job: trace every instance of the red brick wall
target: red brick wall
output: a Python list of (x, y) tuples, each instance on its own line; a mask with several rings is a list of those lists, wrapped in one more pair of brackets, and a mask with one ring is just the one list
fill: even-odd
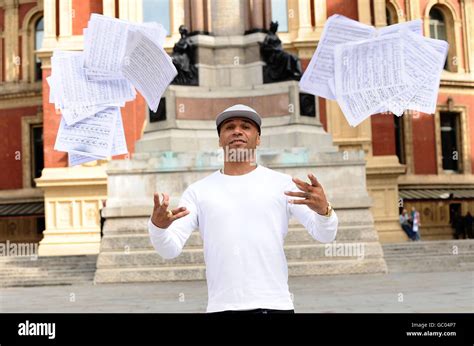
[(0, 160), (1, 164), (0, 175), (0, 190), (9, 189), (18, 189), (22, 188), (22, 161), (24, 157), (22, 150), (21, 121), (23, 116), (31, 116), (36, 115), (38, 111), (38, 107), (22, 107), (24, 108), (4, 109), (0, 110)]
[(325, 131), (328, 131), (327, 124), (326, 102), (326, 101), (327, 100), (321, 97), (318, 97), (319, 104), (320, 120), (322, 124)]
[[(310, 63), (310, 59), (304, 58), (305, 59), (300, 59), (302, 70), (304, 72), (309, 64)], [(316, 52), (316, 49), (315, 50)]]
[(472, 167), (470, 171), (474, 172), (474, 95), (458, 95), (443, 93), (438, 94), (438, 105), (446, 105), (448, 97), (451, 97), (455, 106), (462, 106), (466, 107), (468, 132), (467, 136), (469, 136), (469, 140), (471, 144), (471, 150), (470, 154)]
[(61, 167), (67, 167), (67, 154), (62, 152), (55, 151), (54, 146), (58, 129), (60, 124), (61, 116), (57, 114), (54, 108), (54, 104), (49, 103), (49, 86), (45, 79), (51, 74), (51, 69), (43, 69), (42, 89), (43, 91), (43, 129), (44, 151), (44, 168)]
[(357, 0), (331, 0), (327, 2), (327, 18), (335, 14), (339, 14), (355, 20), (358, 20)]
[(4, 29), (4, 9), (2, 8), (0, 8), (0, 30), (3, 31)]
[(395, 131), (393, 114), (385, 114), (375, 114), (371, 116), (372, 142), (373, 155), (396, 155), (396, 150)]
[(19, 6), (18, 12), (19, 16), (19, 20), (18, 24), (19, 28), (22, 28), (24, 19), (26, 15), (30, 9), (36, 6), (36, 3), (34, 2), (31, 3), (21, 4)]
[[(221, 112), (232, 105), (239, 104), (247, 105), (255, 109), (260, 115), (262, 117), (282, 116), (288, 114), (289, 110), (288, 106), (289, 100), (288, 94), (277, 94), (275, 95), (270, 95), (226, 98), (206, 99), (183, 97), (176, 97), (177, 119), (202, 120), (215, 120), (216, 116)], [(178, 111), (181, 107), (184, 108), (182, 112)]]
[[(18, 48), (18, 55), (20, 58), (20, 62), (21, 64), (25, 59), (26, 58), (22, 56), (22, 38), (20, 35), (18, 38), (19, 45)], [(20, 63), (20, 66), (18, 67), (19, 73), (19, 80), (22, 80), (23, 73), (23, 69)]]
[[(147, 107), (146, 103), (143, 97), (137, 92), (137, 97), (135, 101), (126, 103), (125, 107), (121, 108), (121, 112), (123, 121), (125, 134), (129, 153), (133, 153), (135, 148), (135, 142), (141, 138), (143, 128), (144, 124)], [(114, 159), (120, 159), (125, 157), (125, 155), (115, 156)]]
[(2, 48), (1, 46), (2, 62), (2, 67), (1, 65), (2, 71), (2, 81), (5, 81), (6, 68), (5, 61), (5, 39), (3, 38), (1, 38), (0, 41)]
[(436, 151), (434, 116), (422, 113), (418, 115), (411, 115), (410, 118), (412, 122), (413, 150), (414, 170), (416, 174), (437, 174)]
[(72, 19), (72, 29), (73, 35), (83, 35), (83, 28), (86, 28), (91, 14), (96, 13), (102, 14), (103, 10), (102, 1), (94, 0), (72, 0), (72, 7), (74, 15)]

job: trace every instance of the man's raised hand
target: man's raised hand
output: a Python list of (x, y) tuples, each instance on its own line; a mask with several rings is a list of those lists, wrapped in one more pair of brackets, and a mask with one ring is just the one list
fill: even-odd
[(189, 214), (191, 212), (184, 207), (179, 207), (168, 211), (169, 201), (169, 195), (165, 193), (162, 193), (163, 199), (160, 204), (160, 200), (159, 193), (154, 193), (154, 206), (152, 215), (151, 220), (154, 225), (160, 228), (168, 228), (172, 222)]
[(324, 190), (322, 186), (314, 175), (311, 172), (308, 176), (310, 183), (305, 182), (297, 178), (293, 178), (293, 181), (296, 185), (300, 191), (296, 192), (287, 191), (284, 193), (288, 196), (297, 197), (301, 197), (305, 199), (295, 199), (289, 200), (289, 203), (296, 204), (304, 204), (314, 211), (321, 215), (325, 215), (328, 209), (328, 202)]

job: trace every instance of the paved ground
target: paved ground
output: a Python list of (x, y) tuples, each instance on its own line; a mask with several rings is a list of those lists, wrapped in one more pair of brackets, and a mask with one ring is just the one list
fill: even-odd
[[(443, 273), (397, 273), (385, 274), (303, 277), (290, 278), (290, 291), (294, 294), (295, 312), (309, 312), (474, 312), (474, 272), (445, 272)], [(207, 292), (205, 282), (189, 282), (92, 285), (88, 284), (69, 286), (57, 286), (22, 288), (4, 288), (0, 290), (0, 312), (205, 312), (207, 301)]]

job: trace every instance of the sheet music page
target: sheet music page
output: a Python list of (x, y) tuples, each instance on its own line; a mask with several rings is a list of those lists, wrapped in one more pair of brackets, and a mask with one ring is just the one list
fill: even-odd
[(416, 19), (418, 20), (414, 20), (395, 24), (384, 27), (378, 29), (378, 34), (381, 35), (386, 35), (396, 33), (403, 29), (406, 29), (412, 32), (421, 36), (423, 35), (423, 28), (422, 26), (423, 24), (421, 19)]
[[(432, 48), (431, 54), (425, 54), (424, 58), (432, 64), (435, 64), (435, 68), (429, 73), (425, 81), (422, 83), (420, 88), (415, 95), (410, 101), (406, 107), (410, 109), (429, 114), (433, 114), (436, 112), (436, 108), (442, 71), (444, 70), (444, 66), (448, 52), (449, 44), (445, 41), (423, 37), (422, 39), (426, 44)], [(414, 39), (421, 41), (420, 37)], [(438, 54), (434, 54), (435, 50)]]
[(155, 22), (150, 22), (137, 24), (126, 21), (97, 14), (92, 14), (85, 33), (84, 42), (84, 53), (85, 57), (84, 62), (84, 66), (87, 74), (107, 75), (110, 79), (121, 78), (121, 66), (126, 47), (126, 38), (129, 30), (138, 30), (143, 33), (158, 45), (162, 47), (164, 44), (166, 36), (166, 31), (162, 25)]
[(66, 125), (70, 126), (71, 125), (95, 114), (111, 106), (112, 105), (103, 105), (101, 106), (81, 106), (66, 108), (61, 108), (60, 110), (63, 117), (65, 121)]
[(337, 99), (346, 118), (351, 126), (356, 126), (371, 115), (385, 108), (386, 101), (402, 92), (412, 84), (406, 78), (403, 60), (403, 42), (399, 33), (373, 39), (340, 45), (335, 47), (335, 88)]
[(97, 157), (85, 155), (84, 154), (72, 151), (68, 151), (68, 166), (74, 166), (89, 162), (95, 161), (97, 160), (104, 159), (104, 157)]
[(121, 116), (120, 114), (117, 118), (116, 126), (115, 126), (113, 143), (111, 151), (111, 156), (126, 154), (128, 153), (128, 151), (125, 134), (123, 125), (123, 121)]
[(136, 31), (130, 30), (127, 37), (127, 46), (122, 71), (123, 75), (139, 90), (144, 97), (150, 109), (156, 112), (161, 98), (165, 90), (177, 75), (177, 71), (173, 64), (171, 59), (161, 46), (157, 45), (140, 31)]
[[(444, 62), (445, 54), (441, 54), (432, 47), (425, 38), (404, 29), (402, 36), (404, 43), (404, 64), (406, 68), (406, 73), (412, 82), (412, 87), (408, 88), (402, 93), (389, 100), (388, 106), (391, 111), (398, 116), (402, 115), (404, 110), (416, 108), (434, 111), (431, 107), (436, 107), (436, 102), (439, 84), (439, 79)], [(423, 101), (419, 97), (425, 94), (424, 89), (433, 96)], [(440, 40), (441, 47), (445, 47), (447, 53), (447, 43)], [(440, 43), (435, 42), (436, 45)]]
[(70, 106), (78, 106), (119, 103), (133, 100), (136, 95), (135, 91), (130, 83), (124, 79), (99, 81), (91, 81), (87, 80), (85, 72), (82, 66), (84, 57), (80, 51), (74, 54), (66, 56), (57, 56), (53, 55), (51, 59), (52, 67), (55, 71), (53, 80), (53, 85), (57, 87), (57, 96), (65, 107)]
[(354, 92), (389, 87), (406, 84), (405, 70), (403, 62), (403, 43), (400, 34), (389, 35), (380, 38), (339, 45), (335, 47), (335, 88), (336, 94), (341, 95), (349, 94)]
[[(125, 137), (122, 119), (120, 113), (117, 117), (116, 125), (113, 136), (113, 142), (111, 151), (110, 156), (114, 156), (118, 155), (127, 154), (128, 150)], [(69, 166), (73, 166), (78, 165), (89, 162), (102, 159), (108, 159), (104, 156), (96, 156), (88, 154), (86, 155), (81, 152), (77, 152), (71, 149), (68, 153), (68, 162)]]
[(125, 51), (125, 38), (127, 34), (129, 24), (125, 21), (112, 18), (97, 14), (92, 14), (87, 29), (87, 39), (85, 38), (84, 54), (85, 58), (83, 63), (84, 68), (97, 71), (101, 71), (105, 74), (109, 74), (120, 75), (120, 70), (121, 60)]
[(109, 156), (111, 152), (117, 117), (120, 116), (120, 109), (117, 107), (110, 107), (68, 127), (62, 117), (58, 132), (54, 149), (60, 151), (73, 151), (82, 153), (88, 155), (104, 157)]
[(299, 83), (301, 90), (329, 99), (335, 99), (335, 95), (331, 91), (328, 84), (328, 80), (334, 76), (334, 47), (339, 44), (367, 39), (376, 35), (376, 28), (363, 24), (340, 15), (332, 15), (327, 21), (325, 25), (315, 53), (313, 54), (312, 58)]

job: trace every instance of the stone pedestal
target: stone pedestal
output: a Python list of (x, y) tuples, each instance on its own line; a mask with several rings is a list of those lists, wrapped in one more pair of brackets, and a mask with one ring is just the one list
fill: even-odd
[[(180, 256), (172, 260), (163, 260), (153, 249), (148, 236), (147, 225), (152, 209), (153, 192), (157, 191), (170, 193), (170, 206), (176, 206), (183, 191), (190, 184), (210, 174), (222, 166), (221, 150), (193, 152), (153, 152), (136, 154), (132, 160), (110, 162), (108, 168), (108, 203), (105, 212), (106, 220), (95, 279), (95, 283), (195, 280), (205, 280), (205, 268), (201, 238), (197, 231), (193, 232)], [(309, 172), (314, 173), (324, 186), (328, 198), (333, 204), (339, 219), (339, 226), (336, 244), (356, 244), (364, 249), (364, 257), (328, 255), (326, 251), (327, 244), (321, 244), (310, 237), (305, 229), (292, 219), (285, 245), (290, 275), (317, 275), (359, 273), (383, 273), (387, 270), (381, 247), (370, 210), (372, 203), (367, 193), (364, 155), (362, 151), (345, 154), (338, 152), (320, 152), (306, 148), (286, 149), (260, 149), (257, 162), (268, 167), (304, 179)]]
[(98, 166), (45, 169), (43, 170), (42, 177), (36, 180), (38, 187), (44, 190), (44, 196), (46, 223), (46, 228), (43, 233), (44, 237), (40, 242), (38, 252), (39, 256), (83, 255), (99, 253), (101, 239), (100, 220), (100, 210), (102, 206), (102, 201), (107, 198), (107, 178), (104, 165), (96, 165)]
[(147, 124), (144, 135), (136, 144), (137, 152), (170, 151), (189, 151), (218, 149), (218, 138), (215, 123), (215, 117), (227, 107), (239, 103), (248, 105), (256, 109), (262, 117), (262, 148), (281, 149), (292, 147), (302, 147), (315, 148), (319, 151), (325, 152), (338, 151), (333, 144), (331, 135), (325, 132), (319, 120), (318, 114), (314, 117), (305, 116), (301, 115), (300, 108), (298, 83), (293, 81), (279, 83), (263, 84), (253, 87), (229, 88), (219, 87), (206, 88), (204, 87), (170, 86), (165, 94), (166, 100), (166, 120)]

